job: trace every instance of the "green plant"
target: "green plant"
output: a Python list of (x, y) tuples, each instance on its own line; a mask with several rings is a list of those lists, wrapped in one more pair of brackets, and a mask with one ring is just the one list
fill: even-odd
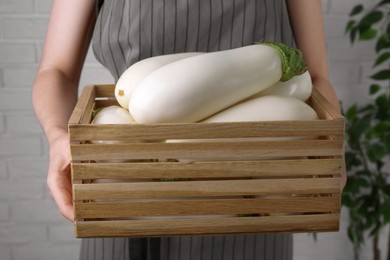
[[(354, 246), (355, 252), (355, 259), (359, 259), (359, 250), (367, 238), (372, 241), (373, 254), (375, 260), (381, 259), (381, 251), (379, 247), (380, 233), (386, 225), (390, 223), (390, 190), (389, 173), (385, 166), (385, 161), (389, 158), (390, 152), (390, 0), (378, 1), (374, 6), (367, 8), (360, 4), (355, 6), (350, 13), (351, 18), (346, 27), (346, 32), (349, 36), (352, 44), (358, 41), (373, 41), (376, 55), (373, 65), (374, 72), (370, 77), (373, 83), (369, 86), (368, 91), (370, 97), (366, 104), (360, 105), (355, 104), (348, 108), (344, 114), (346, 118), (346, 152), (345, 156), (348, 175), (348, 181), (342, 195), (342, 203), (348, 210), (350, 219), (348, 230), (349, 237)], [(387, 251), (387, 259), (390, 260), (390, 234), (389, 234)]]

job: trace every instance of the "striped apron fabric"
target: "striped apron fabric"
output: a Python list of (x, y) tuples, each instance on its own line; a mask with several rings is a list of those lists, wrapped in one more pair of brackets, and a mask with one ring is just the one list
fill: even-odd
[[(116, 80), (130, 66), (138, 61), (152, 56), (183, 52), (209, 52), (229, 49), (249, 45), (257, 41), (279, 41), (291, 46), (295, 45), (284, 0), (103, 0), (97, 0), (97, 5), (99, 12), (92, 41), (92, 45), (95, 56), (111, 73)], [(189, 259), (216, 260), (292, 260), (292, 234), (249, 234), (248, 235), (222, 236), (195, 236), (148, 238), (98, 238), (82, 239), (80, 260), (185, 260)]]
[(202, 260), (292, 260), (292, 236), (284, 234), (256, 234), (254, 235), (220, 236), (194, 236), (174, 237), (152, 238), (95, 238), (83, 239), (82, 243), (80, 259), (85, 260)]
[(93, 37), (92, 46), (96, 57), (102, 64), (108, 68), (116, 80), (129, 66), (138, 61), (152, 56), (182, 52), (191, 52), (195, 51), (206, 52), (229, 49), (252, 44), (257, 41), (277, 41), (285, 43), (291, 46), (295, 46), (294, 41), (284, 0), (151, 0), (105, 0), (100, 10)]

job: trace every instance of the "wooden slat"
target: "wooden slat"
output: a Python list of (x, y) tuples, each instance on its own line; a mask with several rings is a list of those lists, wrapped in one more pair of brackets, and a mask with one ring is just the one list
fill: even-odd
[(102, 108), (115, 105), (119, 106), (119, 103), (115, 100), (117, 99), (108, 99), (106, 100), (96, 100), (95, 103), (95, 107), (98, 108)]
[(95, 94), (95, 89), (93, 85), (88, 85), (83, 88), (83, 89), (76, 105), (69, 120), (69, 124), (70, 126), (84, 123), (88, 123), (87, 122), (83, 122), (83, 118), (87, 115), (94, 100)]
[[(277, 232), (336, 231), (339, 226), (340, 196), (340, 170), (344, 130), (344, 119), (318, 91), (314, 90), (309, 102), (319, 116), (321, 120), (223, 123), (104, 125), (90, 125), (92, 108), (117, 104), (114, 98), (114, 84), (85, 86), (69, 122), (72, 159), (72, 175), (76, 222), (76, 233), (78, 237), (155, 236), (193, 234), (229, 234), (259, 232)], [(133, 143), (138, 140), (158, 141), (168, 139), (240, 138), (251, 137), (305, 137), (307, 140), (252, 141), (228, 142), (224, 141), (192, 143)], [(210, 155), (214, 159), (231, 159), (232, 161), (186, 163), (180, 162), (105, 163), (83, 163), (90, 160), (167, 159), (210, 159)], [(257, 212), (272, 214), (268, 217), (191, 218), (191, 215), (221, 215), (252, 214)], [(106, 218), (125, 218), (129, 216), (165, 217), (172, 215), (187, 215), (186, 219), (123, 220), (110, 221)], [(129, 143), (111, 145), (79, 144), (92, 140), (121, 140)], [(189, 178), (194, 180), (175, 182), (158, 182), (159, 178)], [(118, 179), (103, 183), (87, 184), (82, 182), (93, 179)], [(291, 156), (302, 156), (321, 157), (317, 159), (296, 159)], [(243, 195), (258, 196), (250, 199), (236, 198)], [(244, 161), (261, 157), (262, 161)], [(91, 219), (102, 218), (100, 222)], [(124, 182), (130, 178), (133, 182)], [(171, 198), (164, 201), (160, 198)], [(313, 197), (321, 194), (326, 196)]]
[(340, 111), (336, 110), (336, 108), (321, 94), (318, 90), (314, 89), (313, 89), (311, 97), (312, 97), (313, 101), (315, 101), (317, 105), (323, 108), (322, 110), (327, 112), (330, 116), (329, 119), (327, 116), (327, 119), (342, 120), (343, 122), (344, 118), (341, 114)]
[(110, 218), (142, 216), (163, 216), (186, 215), (232, 214), (246, 214), (269, 213), (314, 213), (335, 212), (339, 210), (339, 202), (340, 196), (327, 197), (282, 197), (274, 198), (226, 199), (181, 200), (157, 201), (110, 202), (90, 202), (86, 203), (78, 202), (75, 203), (77, 218)]
[(72, 161), (78, 161), (82, 160), (139, 159), (215, 159), (232, 158), (245, 160), (249, 158), (266, 158), (295, 156), (334, 156), (341, 155), (342, 140), (290, 140), (286, 141), (280, 141), (224, 142), (186, 143), (146, 143), (124, 144), (71, 144)]
[(239, 177), (243, 178), (248, 177), (288, 177), (318, 175), (331, 175), (339, 176), (341, 167), (341, 159), (305, 159), (301, 160), (287, 160), (243, 161), (181, 163), (163, 162), (141, 163), (72, 163), (73, 179), (97, 179), (104, 178), (114, 179), (116, 178), (121, 179), (132, 178), (130, 179), (159, 178), (206, 178)]
[(119, 237), (124, 236), (138, 237), (143, 236), (159, 236), (209, 234), (225, 234), (248, 233), (291, 232), (334, 231), (338, 231), (339, 227), (339, 214), (325, 214), (321, 215), (300, 215), (280, 216), (258, 217), (219, 218), (209, 219), (182, 219), (160, 220), (143, 220), (103, 221), (87, 221), (75, 222), (77, 237), (110, 237), (115, 236)]
[(335, 122), (328, 120), (312, 120), (308, 121), (287, 121), (241, 122), (212, 123), (176, 124), (135, 124), (127, 125), (123, 124), (113, 125), (81, 125), (73, 126), (70, 130), (70, 135), (72, 140), (129, 140), (133, 139), (144, 140), (177, 139), (208, 138), (225, 138), (266, 137), (279, 136), (277, 137), (290, 136), (300, 137), (301, 136), (310, 137), (322, 135), (332, 135), (341, 134), (344, 126), (342, 122)]
[(94, 85), (94, 87), (96, 91), (96, 97), (115, 97), (114, 93), (115, 87), (115, 85), (113, 84), (100, 84), (98, 85)]
[(340, 192), (340, 178), (304, 178), (302, 179), (267, 179), (237, 180), (203, 181), (156, 182), (118, 183), (90, 184), (74, 184), (74, 195), (77, 200), (121, 199), (156, 198), (195, 197), (228, 196), (255, 195), (268, 195), (275, 194), (279, 195), (288, 194), (307, 194), (336, 193)]

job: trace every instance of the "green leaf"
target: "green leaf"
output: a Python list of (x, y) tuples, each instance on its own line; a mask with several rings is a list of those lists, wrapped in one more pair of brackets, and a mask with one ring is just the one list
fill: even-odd
[(379, 95), (375, 100), (376, 108), (376, 114), (375, 118), (379, 120), (385, 120), (385, 121), (389, 120), (390, 116), (390, 97), (387, 97), (386, 93), (381, 95)]
[(375, 67), (381, 64), (386, 61), (390, 58), (390, 52), (385, 52), (383, 53), (377, 58), (373, 67)]
[(353, 27), (351, 30), (350, 35), (350, 42), (353, 43), (355, 42), (358, 31), (358, 28), (357, 27)]
[(361, 41), (365, 41), (374, 39), (377, 35), (377, 29), (373, 28), (369, 28), (369, 29), (364, 31), (360, 34), (359, 38)]
[(344, 194), (343, 193), (342, 200), (342, 205), (346, 206), (346, 207), (350, 208), (354, 207), (356, 203), (355, 202), (350, 195)]
[(390, 132), (386, 133), (386, 134), (384, 138), (384, 145), (387, 151), (387, 153), (390, 153)]
[(356, 23), (356, 21), (354, 20), (350, 20), (347, 24), (345, 29), (345, 33), (349, 33), (353, 28)]
[(390, 196), (390, 184), (385, 184), (383, 190), (387, 196)]
[(381, 223), (376, 223), (376, 224), (372, 230), (370, 231), (369, 236), (375, 237), (379, 235), (380, 230), (382, 227)]
[(370, 77), (375, 80), (386, 80), (390, 79), (390, 70), (388, 69), (384, 70), (382, 70), (378, 72), (371, 76)]
[(349, 170), (354, 167), (358, 167), (358, 166), (362, 165), (362, 163), (357, 154), (357, 153), (352, 152), (348, 151), (345, 154), (345, 159), (346, 165), (348, 169)]
[(360, 5), (356, 5), (352, 10), (349, 15), (351, 16), (351, 17), (356, 15), (362, 12), (364, 8), (362, 4), (358, 4)]
[(359, 24), (359, 26), (366, 27), (366, 26), (370, 27), (374, 24), (377, 23), (382, 20), (383, 16), (383, 12), (382, 11), (374, 10), (363, 17)]
[(366, 214), (365, 217), (365, 223), (363, 225), (363, 229), (366, 230), (370, 229), (373, 225), (374, 223), (374, 219), (372, 215), (370, 214)]
[(362, 136), (365, 131), (369, 128), (371, 124), (372, 116), (368, 114), (369, 115), (366, 115), (358, 121), (357, 122), (354, 128), (353, 130), (352, 128), (352, 133), (358, 138)]
[(390, 132), (390, 121), (381, 121), (372, 128), (377, 136), (385, 134)]
[(354, 176), (350, 176), (349, 178), (348, 176), (347, 182), (343, 190), (343, 194), (350, 194), (350, 196), (355, 196), (353, 195), (357, 194), (358, 188), (355, 184), (355, 180), (354, 182), (355, 177)]
[(356, 118), (357, 114), (357, 105), (355, 104), (353, 105), (347, 109), (346, 113), (345, 114), (346, 119), (350, 121), (354, 120)]
[(382, 94), (383, 95), (378, 96), (375, 101), (375, 102), (377, 106), (380, 110), (387, 110), (390, 106), (388, 98), (387, 99), (386, 95)]
[(380, 36), (376, 44), (375, 49), (378, 54), (381, 50), (385, 49), (390, 48), (390, 41), (388, 36), (387, 35), (384, 35)]
[(382, 224), (386, 224), (390, 222), (390, 200), (388, 197), (381, 206), (381, 211), (383, 215), (383, 221), (384, 223)]
[(367, 148), (367, 155), (370, 161), (374, 163), (376, 163), (382, 160), (386, 154), (386, 151), (383, 145), (379, 144), (373, 144), (368, 147)]
[(383, 5), (388, 4), (390, 3), (390, 0), (382, 0), (381, 2), (377, 4), (377, 7), (379, 7)]
[(376, 94), (381, 88), (378, 84), (374, 84), (370, 86), (369, 93), (371, 95)]
[(357, 171), (355, 174), (356, 176), (360, 178), (364, 178), (364, 179), (372, 177), (372, 173), (370, 171), (366, 170), (359, 170), (361, 171)]
[(368, 104), (358, 109), (359, 114), (360, 113), (371, 112), (375, 111), (376, 107), (372, 104)]

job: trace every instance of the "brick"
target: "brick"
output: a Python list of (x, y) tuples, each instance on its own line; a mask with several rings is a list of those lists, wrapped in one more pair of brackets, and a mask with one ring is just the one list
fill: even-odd
[(2, 23), (3, 37), (6, 39), (44, 39), (47, 27), (48, 19), (46, 18), (21, 18), (6, 18), (2, 19)]
[(24, 223), (24, 222), (31, 223), (40, 223), (59, 224), (63, 224), (63, 225), (67, 224), (72, 226), (70, 222), (63, 217), (59, 211), (55, 203), (51, 200), (41, 200), (27, 201), (29, 202), (23, 201), (19, 201), (11, 204), (10, 214), (10, 218), (14, 221)]
[(0, 244), (17, 244), (31, 242), (43, 241), (47, 240), (47, 230), (46, 226), (42, 224), (40, 225), (32, 225), (16, 223), (2, 223), (0, 226)]
[(24, 137), (8, 136), (8, 138), (0, 138), (0, 156), (8, 156), (13, 157), (11, 156), (33, 155), (40, 155), (42, 150), (41, 143), (41, 139), (38, 137)]
[(0, 3), (0, 13), (13, 13), (11, 14), (18, 13), (33, 13), (34, 11), (34, 9), (33, 0), (1, 0)]
[(68, 242), (67, 243), (59, 242), (54, 242), (50, 241), (44, 242), (34, 242), (27, 244), (19, 246), (13, 249), (13, 259), (16, 260), (54, 260), (61, 260), (78, 259), (80, 250), (80, 241), (76, 240), (72, 243)]
[(9, 207), (10, 208), (8, 204), (4, 203), (0, 203), (0, 222), (6, 222), (10, 220), (10, 211)]
[(35, 62), (36, 60), (35, 51), (35, 47), (34, 43), (10, 43), (6, 42), (8, 43), (0, 43), (0, 63), (28, 63)]
[(331, 0), (321, 0), (322, 8), (324, 14), (325, 14), (329, 13), (329, 9)]
[(2, 179), (6, 179), (7, 175), (7, 168), (6, 161), (4, 160), (0, 160), (0, 180)]
[(390, 68), (387, 67), (389, 66), (387, 62), (386, 62), (382, 65), (378, 66), (374, 68), (373, 66), (374, 62), (374, 60), (371, 62), (361, 62), (361, 71), (362, 69), (361, 77), (361, 81), (362, 83), (366, 83), (368, 87), (371, 83), (381, 84), (387, 87), (388, 89), (388, 82), (384, 81), (380, 81), (380, 82), (372, 80), (370, 77), (374, 74), (382, 70), (386, 70)]
[(88, 64), (92, 64), (96, 65), (101, 66), (99, 62), (96, 58), (93, 52), (92, 47), (90, 47), (87, 53), (86, 60), (85, 59), (87, 65)]
[(50, 13), (51, 8), (52, 0), (35, 0), (36, 12), (39, 13)]
[(82, 72), (82, 73), (79, 86), (81, 87), (80, 90), (84, 86), (88, 84), (111, 84), (115, 81), (114, 80), (112, 76), (108, 70), (101, 65), (97, 65), (99, 66), (85, 66)]
[(22, 68), (13, 68), (8, 66), (3, 69), (3, 77), (4, 87), (31, 87), (32, 84), (34, 80), (37, 69), (36, 67)]
[(4, 260), (10, 260), (12, 259), (11, 254), (11, 246), (9, 245), (0, 245), (1, 259)]
[(38, 59), (41, 59), (43, 53), (44, 43), (45, 42), (38, 42), (37, 45), (37, 53), (36, 57), (38, 57)]
[(332, 0), (330, 5), (330, 9), (329, 12), (333, 14), (342, 14), (347, 15), (350, 13), (354, 6), (355, 6), (358, 4), (362, 3), (368, 8), (372, 6), (377, 1), (372, 1), (372, 2), (365, 0), (367, 1), (349, 0)]
[(6, 111), (7, 110), (24, 110), (31, 111), (33, 110), (32, 101), (32, 93), (31, 89), (19, 89), (15, 90), (5, 89), (1, 90), (0, 88), (0, 110)]
[(327, 49), (329, 60), (334, 61), (362, 61), (373, 60), (375, 57), (375, 51), (373, 43), (369, 42), (361, 42), (351, 45), (348, 38), (344, 38), (338, 39), (328, 39), (327, 44)]
[(74, 241), (75, 237), (74, 231), (74, 227), (75, 226), (67, 224), (69, 225), (50, 225), (48, 234), (49, 232), (48, 239), (51, 241), (65, 241), (63, 242), (70, 241)]
[(5, 118), (3, 114), (1, 112), (0, 115), (0, 133), (3, 133), (5, 130)]
[(339, 85), (335, 85), (335, 90), (339, 98), (342, 102), (342, 106), (345, 111), (348, 107), (349, 107), (354, 104), (365, 104), (369, 101), (368, 90), (367, 85), (358, 84), (354, 85), (348, 84), (337, 84)]
[(360, 76), (361, 72), (360, 69), (360, 65), (355, 63), (350, 62), (346, 62), (340, 61), (342, 62), (333, 62), (329, 64), (329, 72), (332, 83), (337, 84), (343, 83), (358, 84), (360, 81)]
[(11, 200), (9, 201), (26, 200), (42, 200), (44, 196), (44, 185), (39, 183), (34, 183), (26, 181), (11, 181), (9, 182), (0, 182), (0, 201), (6, 201)]
[(7, 113), (5, 116), (5, 132), (8, 133), (18, 134), (22, 133), (31, 134), (42, 134), (43, 132), (35, 116), (36, 115), (32, 115), (17, 113)]
[(8, 172), (11, 180), (28, 180), (32, 182), (38, 182), (46, 184), (48, 165), (47, 160), (40, 157), (23, 158), (19, 157), (16, 159), (12, 159), (8, 160)]
[(327, 39), (332, 38), (347, 38), (348, 40), (348, 36), (345, 33), (345, 27), (349, 20), (347, 16), (343, 15), (328, 15), (324, 17), (324, 22), (325, 36)]

